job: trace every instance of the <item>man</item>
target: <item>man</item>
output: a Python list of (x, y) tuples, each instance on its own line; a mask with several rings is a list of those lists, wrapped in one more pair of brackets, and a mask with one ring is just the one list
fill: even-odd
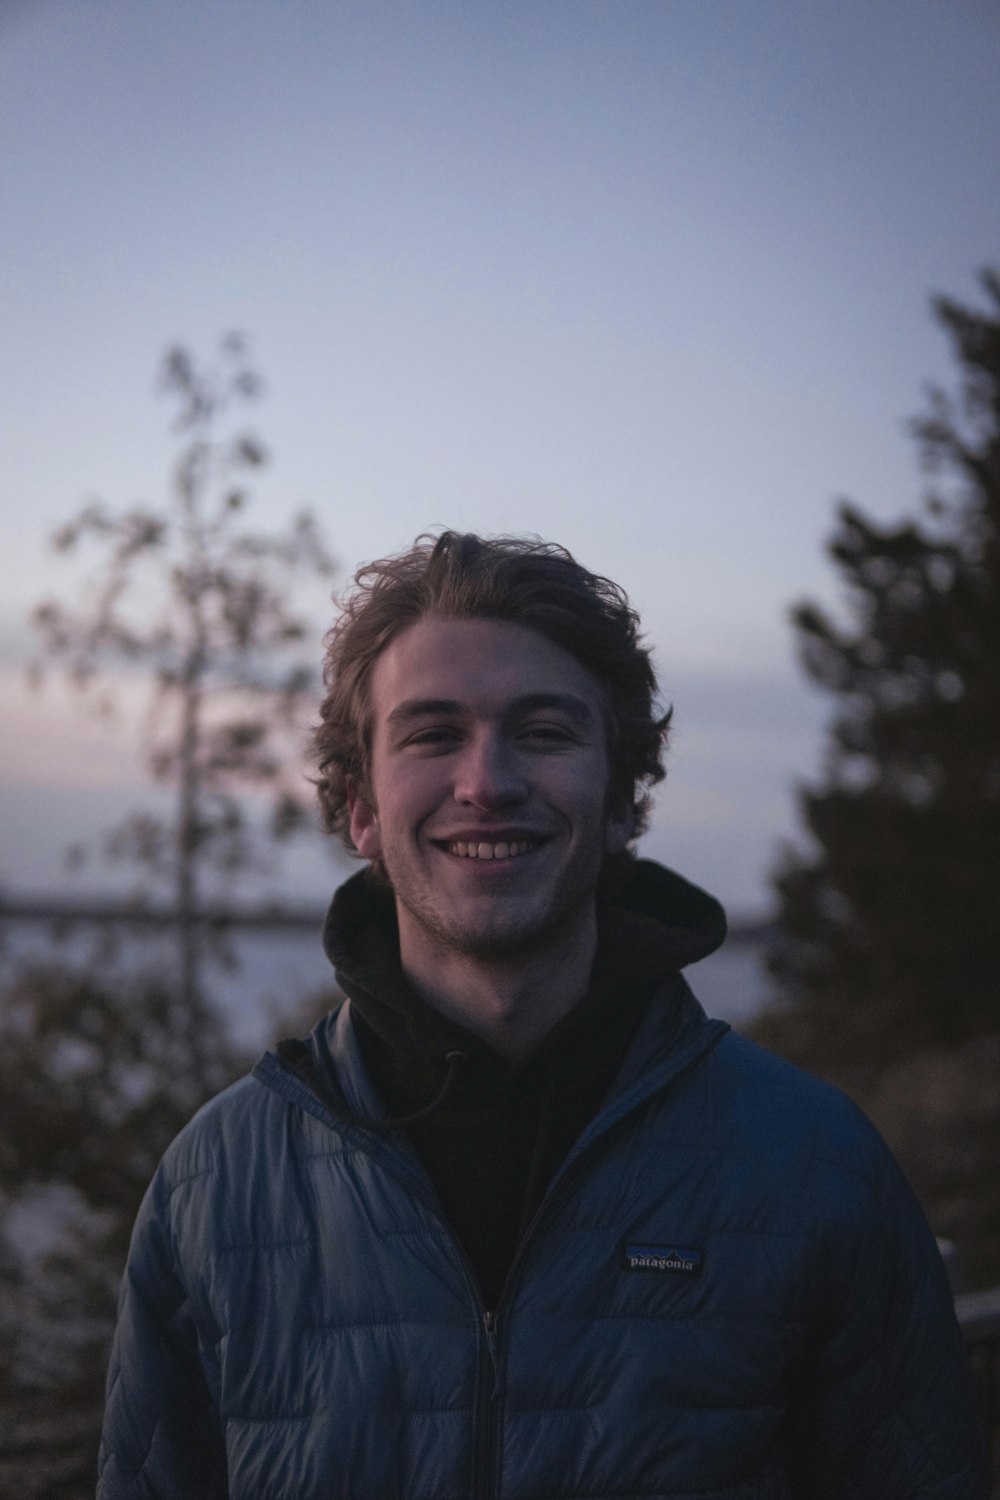
[(328, 643), (327, 694), (316, 739), (325, 820), (369, 864), (335, 894), (324, 938), (348, 1002), (202, 1110), (165, 1156), (137, 1221), (110, 1375), (100, 1497), (237, 1497), (241, 1500), (438, 1500), (636, 1497), (796, 1500), (970, 1500), (987, 1495), (960, 1340), (935, 1243), (884, 1145), (847, 1100), (707, 1019), (679, 972), (722, 941), (725, 921), (717, 902), (669, 871), (631, 856), (661, 764), (668, 717), (655, 712), (655, 677), (624, 594), (551, 545), (446, 534), (363, 570)]

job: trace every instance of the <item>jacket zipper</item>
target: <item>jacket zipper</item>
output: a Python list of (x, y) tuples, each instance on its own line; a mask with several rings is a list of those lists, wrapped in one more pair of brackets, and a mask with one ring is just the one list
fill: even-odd
[[(500, 1295), (497, 1311), (483, 1311), (482, 1318), (484, 1334), (479, 1361), (473, 1473), (474, 1477), (473, 1500), (492, 1500), (496, 1492), (499, 1422), (502, 1397), (500, 1387), (500, 1309), (511, 1300), (528, 1248), (540, 1220), (566, 1197), (598, 1142), (604, 1142), (627, 1118), (625, 1114), (589, 1144), (565, 1171), (553, 1191), (543, 1199), (520, 1241)], [(455, 1241), (464, 1261), (463, 1248)]]
[(481, 1317), (485, 1336), (481, 1345), (478, 1379), (473, 1478), (473, 1500), (490, 1500), (494, 1493), (494, 1485), (498, 1430), (499, 1360), (497, 1314), (486, 1310)]
[[(585, 1147), (563, 1171), (556, 1184), (543, 1198), (518, 1245), (500, 1295), (497, 1311), (483, 1311), (482, 1318), (485, 1338), (481, 1347), (475, 1437), (473, 1500), (494, 1500), (497, 1467), (499, 1422), (501, 1401), (500, 1382), (499, 1312), (512, 1298), (524, 1264), (527, 1250), (541, 1220), (565, 1199), (598, 1145), (603, 1145), (632, 1114), (631, 1108), (609, 1125)], [(443, 1221), (465, 1264), (472, 1282), (476, 1284), (463, 1249)], [(672, 1077), (671, 1084), (698, 1061), (703, 1054), (699, 1053)]]

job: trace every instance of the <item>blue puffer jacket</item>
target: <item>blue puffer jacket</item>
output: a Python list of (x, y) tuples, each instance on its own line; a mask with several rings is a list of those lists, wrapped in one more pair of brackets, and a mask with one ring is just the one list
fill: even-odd
[(311, 1043), (319, 1072), (339, 1080), (342, 1107), (333, 1113), (276, 1055), (204, 1109), (170, 1148), (146, 1196), (135, 1230), (110, 1378), (99, 1500), (474, 1500), (639, 1500), (985, 1500), (987, 1493), (960, 1340), (939, 1256), (918, 1208), (881, 1140), (845, 1098), (707, 1019), (680, 976), (665, 979), (610, 1098), (560, 1168), (521, 1246), (498, 1307), (487, 1311), (421, 1165), (400, 1134), (366, 1127), (381, 1111), (362, 1067), (346, 1006), (315, 1029)]

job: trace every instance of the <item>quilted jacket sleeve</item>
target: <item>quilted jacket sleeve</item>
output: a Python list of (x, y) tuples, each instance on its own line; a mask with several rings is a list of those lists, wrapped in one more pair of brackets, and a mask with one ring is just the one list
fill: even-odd
[(984, 1439), (944, 1266), (922, 1212), (895, 1161), (876, 1136), (866, 1184), (864, 1222), (860, 1230), (842, 1222), (835, 1237), (827, 1287), (832, 1294), (804, 1363), (793, 1440), (799, 1484), (795, 1492), (814, 1500), (989, 1500), (990, 1486)]
[(161, 1169), (148, 1190), (137, 1219), (119, 1301), (119, 1315), (108, 1376), (105, 1415), (99, 1462), (98, 1500), (224, 1500), (228, 1492), (225, 1453), (219, 1420), (205, 1383), (189, 1303), (171, 1254), (167, 1209), (169, 1194)]

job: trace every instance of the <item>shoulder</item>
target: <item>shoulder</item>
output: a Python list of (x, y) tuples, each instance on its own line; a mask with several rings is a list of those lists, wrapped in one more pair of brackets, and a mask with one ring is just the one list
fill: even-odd
[(220, 1243), (245, 1236), (246, 1227), (261, 1212), (277, 1219), (293, 1210), (300, 1193), (302, 1169), (316, 1146), (308, 1137), (312, 1120), (252, 1076), (246, 1076), (203, 1105), (166, 1150), (147, 1195), (149, 1215), (163, 1226), (180, 1260), (191, 1263)]
[(887, 1149), (875, 1129), (859, 1107), (837, 1087), (801, 1069), (735, 1032), (729, 1032), (710, 1054), (710, 1077), (714, 1100), (720, 1115), (736, 1128), (752, 1127), (758, 1133), (774, 1132), (781, 1138), (792, 1138), (810, 1150), (820, 1150), (843, 1157), (844, 1164), (863, 1169), (873, 1154), (879, 1155)]
[(877, 1206), (893, 1200), (909, 1219), (914, 1208), (910, 1191), (886, 1143), (859, 1107), (839, 1089), (791, 1064), (732, 1031), (712, 1049), (698, 1087), (706, 1140), (760, 1199), (794, 1206), (795, 1213), (815, 1224), (870, 1222)]
[(165, 1152), (158, 1171), (162, 1188), (171, 1193), (186, 1182), (200, 1176), (217, 1174), (235, 1157), (247, 1156), (258, 1146), (262, 1132), (266, 1131), (269, 1101), (266, 1091), (260, 1088), (251, 1076), (246, 1076), (206, 1102), (182, 1129)]
[(771, 1268), (781, 1265), (800, 1277), (802, 1304), (819, 1307), (828, 1297), (854, 1307), (859, 1274), (886, 1306), (903, 1274), (932, 1288), (913, 1297), (938, 1305), (947, 1291), (933, 1239), (920, 1206), (889, 1149), (867, 1117), (843, 1092), (730, 1031), (705, 1055), (702, 1066), (692, 1069), (684, 1095), (673, 1107), (665, 1094), (643, 1160), (650, 1173), (667, 1149), (682, 1149), (698, 1165), (699, 1209), (706, 1226), (732, 1246), (753, 1236), (772, 1247)]

